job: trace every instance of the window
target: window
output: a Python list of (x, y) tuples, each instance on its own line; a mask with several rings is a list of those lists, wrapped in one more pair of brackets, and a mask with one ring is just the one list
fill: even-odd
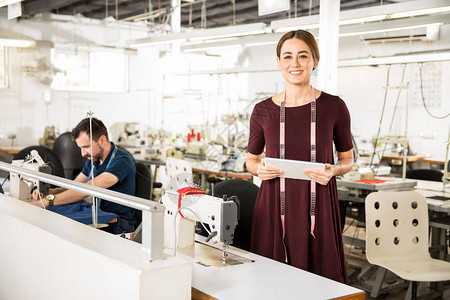
[(128, 57), (125, 53), (78, 50), (76, 54), (58, 53), (52, 48), (51, 57), (55, 69), (55, 73), (52, 84), (52, 88), (56, 90), (81, 91), (114, 92), (126, 92), (128, 89)]

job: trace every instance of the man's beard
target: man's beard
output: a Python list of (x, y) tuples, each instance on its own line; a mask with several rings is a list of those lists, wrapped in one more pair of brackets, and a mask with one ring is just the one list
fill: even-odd
[(103, 156), (104, 152), (104, 148), (102, 146), (98, 145), (99, 149), (99, 152), (97, 154), (93, 155), (93, 157), (92, 158), (95, 163), (98, 163)]

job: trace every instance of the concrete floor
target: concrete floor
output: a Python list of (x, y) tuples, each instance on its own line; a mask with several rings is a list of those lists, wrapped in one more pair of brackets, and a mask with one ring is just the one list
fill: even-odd
[[(365, 281), (361, 281), (361, 275), (368, 270), (371, 266), (367, 261), (364, 249), (344, 244), (344, 248), (350, 280), (349, 284), (358, 288), (365, 290), (361, 284), (362, 282), (370, 287), (374, 283), (376, 276), (376, 272)], [(419, 299), (443, 299), (450, 300), (450, 282), (446, 282), (443, 287), (443, 291), (442, 295), (434, 298), (430, 294), (432, 291), (429, 286), (429, 282), (419, 283), (417, 295)], [(352, 224), (352, 219), (347, 218), (345, 227), (344, 228), (344, 235), (353, 238), (358, 238), (365, 241), (365, 229), (361, 226), (355, 226), (357, 223), (356, 219)], [(365, 299), (389, 299), (396, 300), (405, 299), (407, 291), (407, 287), (396, 289), (387, 293), (381, 294), (376, 298), (370, 297), (370, 292), (366, 291), (366, 295)], [(404, 282), (404, 281), (388, 270), (382, 288), (393, 286)]]

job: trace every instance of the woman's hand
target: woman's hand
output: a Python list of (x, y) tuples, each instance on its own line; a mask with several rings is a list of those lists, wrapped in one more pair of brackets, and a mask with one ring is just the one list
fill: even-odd
[(318, 183), (322, 185), (326, 185), (333, 176), (337, 176), (345, 174), (351, 170), (353, 165), (353, 153), (352, 149), (345, 152), (337, 152), (338, 160), (337, 165), (325, 164), (325, 170), (314, 170), (312, 169), (304, 171), (305, 175), (309, 176), (313, 180)]
[(304, 173), (306, 175), (319, 184), (324, 185), (328, 184), (329, 180), (334, 176), (334, 166), (330, 164), (325, 164), (325, 170), (317, 170), (313, 169), (305, 170)]
[(280, 170), (274, 167), (267, 166), (266, 167), (264, 161), (262, 159), (262, 154), (256, 155), (249, 153), (247, 153), (247, 158), (246, 163), (247, 169), (252, 175), (257, 176), (262, 180), (269, 180), (278, 177), (282, 174), (282, 170)]
[(282, 170), (279, 169), (274, 167), (269, 166), (265, 166), (265, 163), (262, 161), (257, 164), (257, 168), (256, 172), (258, 176), (261, 180), (269, 180), (278, 177), (283, 173)]

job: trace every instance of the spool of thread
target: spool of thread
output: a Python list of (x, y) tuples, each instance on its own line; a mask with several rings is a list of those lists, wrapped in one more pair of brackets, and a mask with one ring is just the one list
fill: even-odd
[(188, 132), (187, 137), (187, 142), (190, 143), (191, 141), (191, 136)]
[(199, 131), (197, 134), (197, 141), (200, 141), (201, 139), (201, 135)]
[(194, 129), (191, 129), (191, 137), (195, 137), (195, 134)]

